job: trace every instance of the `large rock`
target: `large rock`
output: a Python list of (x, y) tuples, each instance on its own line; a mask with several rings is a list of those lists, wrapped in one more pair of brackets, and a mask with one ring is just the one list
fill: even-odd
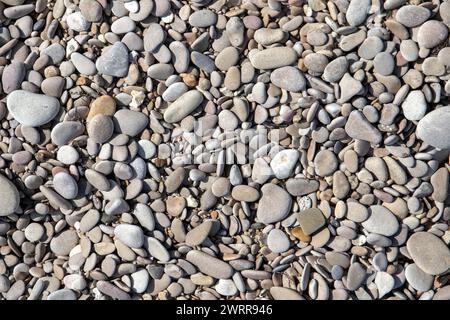
[(450, 106), (445, 106), (432, 111), (425, 115), (419, 122), (416, 129), (417, 136), (425, 142), (430, 145), (437, 148), (442, 149), (450, 149)]

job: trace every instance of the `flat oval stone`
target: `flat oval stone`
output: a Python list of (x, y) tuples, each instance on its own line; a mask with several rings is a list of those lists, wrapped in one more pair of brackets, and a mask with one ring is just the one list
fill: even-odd
[(270, 289), (270, 293), (274, 300), (305, 300), (300, 294), (299, 292), (290, 288), (282, 287), (271, 287)]
[(60, 103), (56, 98), (21, 90), (15, 90), (8, 95), (7, 100), (7, 107), (12, 116), (21, 124), (33, 127), (37, 127), (45, 124), (51, 121), (59, 113), (60, 107)]
[(382, 206), (378, 205), (374, 205), (369, 208), (370, 217), (361, 224), (367, 231), (375, 233), (386, 236), (391, 236), (395, 234), (399, 229), (399, 224), (397, 219), (393, 213), (388, 209)]
[(53, 253), (58, 256), (68, 256), (70, 252), (79, 242), (79, 238), (75, 230), (67, 230), (54, 237), (53, 238), (50, 243), (50, 248)]
[(281, 253), (286, 251), (289, 249), (290, 243), (286, 233), (279, 229), (274, 229), (269, 232), (267, 239), (267, 244), (270, 250), (275, 253)]
[(145, 242), (147, 250), (149, 251), (150, 255), (154, 257), (161, 262), (165, 263), (169, 261), (170, 259), (170, 255), (166, 248), (156, 239), (152, 237), (147, 237)]
[(296, 179), (291, 179), (287, 180), (286, 184), (286, 188), (289, 193), (294, 196), (301, 196), (309, 194), (314, 192), (318, 190), (319, 189), (319, 185), (318, 181), (314, 180), (310, 180), (299, 178), (294, 178)]
[(239, 201), (254, 202), (258, 200), (260, 196), (258, 190), (250, 186), (244, 185), (238, 185), (233, 188), (231, 194), (233, 199)]
[(210, 10), (204, 9), (202, 10), (196, 11), (189, 16), (189, 24), (194, 27), (205, 28), (213, 25), (216, 24), (217, 20), (217, 15), (213, 12)]
[(270, 48), (257, 52), (250, 56), (250, 61), (254, 68), (261, 69), (274, 69), (293, 64), (297, 59), (297, 55), (296, 51), (291, 48), (287, 47), (273, 47), (275, 48)]
[(214, 225), (214, 221), (212, 220), (206, 220), (201, 224), (188, 232), (186, 236), (185, 242), (189, 245), (191, 246), (195, 246), (199, 245), (204, 242), (207, 238)]
[(434, 278), (432, 275), (428, 274), (418, 267), (417, 264), (413, 263), (407, 266), (405, 270), (405, 277), (409, 284), (416, 290), (424, 292), (432, 288)]
[(142, 230), (139, 226), (128, 224), (118, 224), (114, 229), (114, 235), (122, 242), (126, 245), (131, 248), (139, 248), (143, 246), (144, 242), (144, 235)]
[(350, 26), (354, 26), (354, 27), (358, 26), (363, 23), (366, 19), (368, 13), (372, 2), (371, 0), (351, 0), (346, 12), (346, 19)]
[(298, 92), (303, 91), (306, 87), (306, 80), (300, 70), (294, 67), (288, 66), (278, 68), (272, 71), (270, 78), (271, 82), (278, 87), (285, 90), (293, 92)]
[(164, 120), (169, 123), (178, 122), (182, 120), (193, 111), (202, 103), (203, 99), (203, 95), (199, 91), (195, 90), (192, 90), (185, 93), (174, 102), (170, 105), (164, 113)]
[(77, 296), (76, 296), (75, 292), (69, 289), (61, 289), (53, 292), (48, 295), (47, 300), (54, 300), (58, 301), (63, 300), (77, 300)]
[(448, 39), (448, 27), (440, 21), (433, 20), (429, 20), (420, 26), (417, 35), (417, 41), (420, 47), (426, 48), (430, 49), (435, 47), (444, 41)]
[(6, 177), (0, 174), (0, 216), (7, 216), (13, 213), (18, 209), (20, 204), (20, 200), (19, 193), (16, 186)]
[(286, 217), (289, 213), (291, 208), (292, 200), (291, 196), (283, 189), (276, 185), (268, 183), (264, 185), (261, 189), (263, 194), (258, 204), (257, 213), (257, 217), (260, 222), (265, 224), (269, 224), (280, 221)]
[(119, 109), (114, 115), (113, 120), (115, 127), (115, 131), (119, 133), (123, 133), (129, 136), (133, 137), (137, 135), (142, 132), (149, 122), (149, 117), (142, 113), (126, 109)]
[(54, 176), (53, 180), (53, 184), (55, 191), (59, 193), (60, 195), (66, 199), (73, 199), (77, 196), (78, 192), (78, 187), (77, 183), (73, 177), (69, 174), (65, 172), (61, 171)]
[(427, 108), (427, 103), (424, 95), (422, 91), (418, 90), (410, 91), (408, 95), (402, 104), (403, 113), (408, 120), (420, 120), (425, 116)]
[(111, 46), (107, 48), (97, 60), (96, 63), (96, 67), (99, 73), (112, 76), (119, 77), (123, 77), (127, 75), (128, 71), (129, 62), (128, 55), (128, 49), (124, 43), (118, 41)]
[(419, 122), (416, 129), (417, 136), (425, 142), (430, 145), (437, 148), (442, 149), (450, 149), (450, 126), (448, 125), (450, 122), (450, 106), (442, 107), (434, 110), (425, 115)]
[(290, 149), (286, 149), (281, 151), (277, 153), (270, 163), (271, 169), (272, 167), (273, 172), (278, 179), (284, 179), (290, 177), (296, 165), (300, 155), (297, 150)]
[(75, 121), (66, 121), (59, 123), (52, 128), (51, 134), (51, 138), (53, 143), (59, 146), (66, 144), (83, 133), (85, 129), (84, 125), (82, 123)]
[(412, 5), (407, 5), (401, 7), (397, 12), (395, 17), (396, 21), (400, 22), (404, 26), (409, 28), (418, 26), (425, 22), (430, 16), (430, 11), (424, 7)]
[(89, 122), (87, 126), (87, 131), (90, 138), (94, 141), (98, 143), (103, 143), (109, 140), (113, 134), (114, 130), (114, 124), (110, 116), (99, 114), (92, 118)]
[(438, 237), (428, 232), (417, 232), (410, 236), (406, 244), (408, 251), (412, 258), (419, 268), (428, 274), (433, 275), (439, 275), (444, 273), (450, 269), (450, 250), (446, 244)]
[(233, 268), (227, 263), (219, 259), (201, 251), (197, 250), (191, 250), (186, 254), (186, 259), (193, 264), (203, 273), (217, 279), (226, 279), (230, 278), (233, 274)]

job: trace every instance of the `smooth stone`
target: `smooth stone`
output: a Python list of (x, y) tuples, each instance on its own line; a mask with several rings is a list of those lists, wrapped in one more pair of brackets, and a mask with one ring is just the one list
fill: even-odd
[(418, 90), (413, 90), (412, 92), (411, 90), (402, 104), (402, 108), (405, 118), (412, 121), (420, 120), (425, 116), (427, 108), (427, 103), (424, 95), (422, 91)]
[(191, 250), (186, 254), (186, 259), (194, 265), (203, 273), (217, 279), (229, 279), (233, 274), (233, 268), (227, 263), (204, 252), (197, 250)]
[(355, 110), (350, 113), (345, 126), (345, 131), (350, 137), (354, 139), (367, 141), (373, 144), (378, 144), (382, 141), (382, 136), (380, 132), (366, 119), (362, 112), (358, 110)]
[(379, 52), (375, 57), (373, 61), (374, 67), (374, 72), (378, 73), (385, 76), (391, 75), (394, 70), (395, 64), (394, 58), (390, 53), (384, 52)]
[(155, 227), (155, 219), (152, 211), (150, 207), (146, 205), (141, 203), (137, 203), (133, 212), (133, 214), (136, 218), (141, 226), (148, 230), (149, 231), (153, 231)]
[(134, 31), (136, 27), (136, 25), (134, 21), (130, 18), (127, 16), (125, 16), (115, 20), (111, 25), (111, 31), (116, 34), (123, 34)]
[(433, 285), (434, 276), (428, 274), (421, 269), (414, 263), (408, 265), (405, 269), (405, 277), (407, 282), (415, 289), (420, 292), (424, 292), (431, 289)]
[(113, 116), (116, 111), (116, 104), (115, 99), (111, 97), (106, 95), (103, 95), (94, 100), (95, 101), (91, 104), (88, 116), (86, 120), (88, 122), (94, 117), (99, 114), (101, 114), (109, 116)]
[(144, 235), (142, 230), (139, 226), (127, 224), (118, 224), (114, 229), (114, 235), (122, 242), (127, 246), (131, 248), (139, 248), (143, 246), (144, 242)]
[(101, 280), (97, 282), (96, 287), (100, 292), (114, 299), (121, 300), (130, 300), (130, 295), (115, 285), (111, 283), (106, 281)]
[(79, 238), (75, 230), (71, 229), (63, 232), (52, 238), (50, 242), (50, 249), (55, 255), (60, 256), (68, 256), (70, 252), (79, 242)]
[(168, 102), (172, 102), (179, 98), (182, 95), (188, 91), (188, 87), (182, 82), (178, 82), (172, 84), (166, 89), (162, 95), (163, 100)]
[(164, 31), (161, 26), (157, 23), (151, 23), (145, 30), (143, 34), (144, 51), (153, 52), (162, 44), (165, 39), (165, 35)]
[(292, 92), (298, 92), (303, 91), (306, 87), (306, 80), (302, 73), (297, 68), (289, 66), (278, 68), (272, 71), (270, 77), (271, 82), (276, 86), (282, 89)]
[(135, 272), (130, 275), (132, 280), (132, 290), (137, 293), (144, 293), (147, 288), (149, 283), (150, 277), (149, 273), (146, 269), (142, 269), (140, 270)]
[(47, 300), (52, 301), (57, 300), (55, 301), (68, 300), (77, 300), (77, 296), (76, 296), (75, 292), (69, 289), (60, 289), (50, 293), (47, 297)]
[(30, 223), (25, 229), (24, 234), (25, 238), (29, 241), (32, 242), (36, 242), (40, 240), (43, 236), (45, 232), (44, 228), (41, 224), (37, 223)]
[(185, 93), (169, 106), (164, 113), (164, 120), (169, 123), (178, 122), (182, 120), (198, 107), (203, 101), (203, 96), (198, 90), (192, 90)]
[(67, 24), (69, 28), (70, 29), (78, 32), (82, 32), (87, 30), (90, 26), (90, 22), (85, 19), (85, 18), (79, 10), (68, 15), (66, 19)]
[(254, 68), (259, 69), (274, 69), (290, 65), (294, 63), (297, 59), (297, 54), (292, 48), (286, 47), (273, 47), (259, 51), (254, 54), (250, 56), (250, 61)]
[(144, 243), (151, 256), (155, 258), (159, 261), (163, 263), (168, 262), (170, 259), (170, 255), (169, 253), (162, 243), (156, 239), (152, 237), (146, 237), (146, 242)]
[(406, 39), (408, 40), (403, 40), (400, 44), (400, 51), (404, 59), (405, 59), (410, 62), (415, 61), (419, 58), (419, 49), (416, 42), (410, 39)]
[(444, 273), (450, 269), (450, 250), (446, 244), (438, 237), (428, 232), (417, 232), (410, 236), (406, 243), (407, 249), (412, 259), (417, 265), (422, 270), (428, 274), (433, 275), (439, 275)]
[(264, 185), (261, 189), (263, 195), (259, 201), (256, 216), (257, 214), (258, 221), (265, 224), (269, 224), (280, 221), (286, 217), (289, 213), (291, 208), (292, 202), (292, 198), (285, 190), (278, 186), (270, 183)]
[(433, 48), (437, 46), (444, 41), (448, 39), (448, 27), (440, 21), (433, 20), (429, 20), (422, 24), (419, 29), (417, 35), (417, 40), (419, 47), (427, 48), (428, 49)]
[(207, 9), (203, 9), (203, 10), (196, 11), (192, 13), (189, 17), (189, 24), (194, 27), (204, 28), (209, 27), (217, 23), (217, 15), (213, 12), (212, 11)]
[(238, 50), (236, 48), (232, 47), (228, 47), (218, 53), (217, 57), (215, 59), (215, 64), (218, 69), (222, 71), (227, 71), (230, 67), (234, 66), (238, 63), (240, 55)]
[(279, 229), (274, 229), (269, 232), (269, 233), (267, 237), (267, 245), (270, 250), (275, 253), (280, 253), (284, 252), (288, 250), (290, 246), (290, 242), (286, 234), (286, 233)]
[(80, 291), (86, 288), (87, 284), (87, 283), (83, 276), (78, 274), (70, 274), (66, 276), (65, 276), (63, 280), (65, 287), (69, 289), (74, 290)]
[(375, 283), (378, 289), (378, 298), (380, 299), (393, 290), (395, 285), (395, 281), (393, 276), (386, 272), (377, 272), (375, 279)]
[(184, 168), (182, 167), (178, 167), (180, 168), (175, 169), (167, 178), (165, 181), (166, 192), (170, 194), (171, 193), (175, 192), (182, 184), (186, 176), (186, 172)]
[(269, 46), (272, 44), (281, 42), (284, 38), (285, 34), (283, 30), (278, 28), (276, 29), (265, 28), (261, 28), (257, 30), (256, 30), (254, 34), (253, 39), (258, 43), (264, 46)]
[(323, 72), (322, 77), (325, 80), (329, 82), (333, 82), (334, 83), (340, 81), (342, 78), (347, 72), (349, 64), (347, 59), (345, 58), (347, 57), (339, 57), (335, 59), (328, 63)]
[(77, 52), (73, 52), (70, 57), (70, 61), (72, 62), (74, 66), (80, 74), (89, 75), (87, 76), (96, 74), (97, 70), (94, 62), (84, 55)]
[(64, 145), (68, 143), (77, 137), (83, 134), (85, 128), (83, 124), (79, 122), (75, 121), (65, 121), (59, 123), (55, 126), (53, 128), (51, 132), (51, 138), (53, 143), (59, 146)]
[(77, 183), (73, 177), (69, 174), (65, 172), (62, 171), (58, 173), (53, 177), (53, 186), (56, 192), (58, 192), (63, 198), (68, 199), (75, 199), (78, 194), (78, 187)]
[(270, 163), (271, 169), (272, 167), (273, 172), (278, 179), (284, 179), (290, 177), (296, 165), (300, 155), (298, 151), (290, 149), (286, 149), (281, 151), (277, 153)]
[(419, 122), (416, 129), (416, 133), (418, 137), (428, 144), (434, 147), (441, 149), (450, 149), (450, 126), (448, 125), (450, 122), (450, 107), (449, 106), (445, 107), (442, 107), (434, 110), (425, 115)]
[(346, 285), (347, 289), (351, 291), (355, 291), (359, 288), (360, 288), (367, 276), (365, 268), (360, 263), (356, 262), (350, 265), (347, 276), (347, 280)]
[(149, 122), (148, 116), (140, 112), (134, 111), (127, 109), (119, 109), (114, 115), (113, 120), (115, 127), (115, 131), (119, 133), (127, 134), (127, 135), (132, 137), (136, 136), (144, 130), (147, 126)]
[(4, 67), (1, 79), (2, 83), (3, 92), (7, 94), (12, 92), (20, 88), (23, 80), (24, 80), (26, 73), (26, 69), (24, 64), (16, 61), (12, 61), (12, 63)]
[(111, 46), (105, 49), (100, 57), (96, 61), (96, 67), (99, 73), (102, 74), (118, 77), (125, 77), (128, 73), (129, 62), (128, 55), (128, 49), (124, 43), (120, 42), (116, 42)]
[(12, 116), (20, 123), (27, 126), (36, 127), (43, 125), (51, 121), (59, 113), (60, 107), (60, 103), (56, 98), (21, 90), (17, 90), (10, 93), (7, 98), (7, 107)]
[(87, 126), (87, 131), (90, 138), (94, 141), (98, 143), (105, 143), (110, 139), (113, 134), (114, 130), (114, 125), (113, 121), (110, 116), (102, 115), (103, 114), (98, 114), (90, 120)]
[(20, 199), (19, 192), (16, 186), (6, 177), (0, 174), (0, 216), (7, 216), (16, 212), (19, 207), (20, 203)]
[(316, 155), (314, 159), (314, 163), (315, 173), (318, 175), (323, 177), (328, 176), (333, 174), (336, 170), (338, 166), (338, 162), (335, 154), (329, 150), (320, 150)]
[(66, 50), (62, 45), (58, 43), (54, 43), (49, 46), (42, 51), (42, 53), (50, 57), (53, 63), (57, 65), (58, 64), (64, 59), (66, 54)]
[(441, 202), (445, 202), (446, 200), (449, 196), (449, 183), (450, 185), (449, 177), (449, 173), (447, 168), (443, 167), (437, 170), (431, 177), (430, 181), (433, 187), (433, 189), (432, 198), (436, 201)]
[(260, 197), (258, 190), (250, 186), (244, 185), (237, 185), (232, 189), (232, 193), (231, 194), (232, 198), (238, 201), (253, 202), (257, 201)]
[(404, 26), (409, 28), (416, 27), (424, 23), (430, 16), (430, 11), (424, 7), (417, 6), (413, 5), (407, 5), (401, 7), (397, 12), (395, 17), (396, 21), (400, 22)]
[(305, 235), (311, 235), (323, 227), (326, 223), (325, 218), (321, 210), (317, 208), (311, 208), (306, 210), (300, 211), (297, 215), (297, 219)]
[(286, 181), (286, 189), (291, 195), (296, 196), (301, 196), (309, 194), (314, 192), (318, 190), (319, 189), (319, 185), (318, 181), (314, 180), (309, 180), (300, 178), (296, 178), (294, 179), (290, 179)]
[(217, 283), (214, 288), (220, 295), (225, 296), (231, 296), (235, 295), (238, 291), (235, 284), (234, 284), (233, 280), (229, 279), (219, 279)]
[(186, 235), (185, 241), (187, 245), (193, 246), (197, 246), (203, 243), (208, 237), (210, 233), (214, 226), (214, 220), (207, 220), (203, 222), (203, 223), (189, 231)]
[(90, 22), (96, 22), (100, 21), (102, 17), (103, 9), (100, 3), (95, 0), (81, 0), (79, 4), (79, 7), (82, 14), (85, 19)]
[(347, 212), (346, 216), (348, 219), (358, 223), (360, 223), (367, 220), (369, 216), (369, 212), (367, 208), (363, 205), (357, 202), (353, 201), (349, 201), (348, 203), (347, 201)]
[(90, 184), (100, 191), (108, 191), (111, 187), (109, 180), (101, 173), (91, 169), (86, 169), (84, 173), (86, 178)]
[(344, 103), (348, 101), (356, 95), (360, 94), (363, 89), (361, 82), (355, 79), (348, 73), (346, 73), (342, 78), (339, 83), (339, 86), (341, 90), (341, 94), (339, 100), (338, 100), (340, 103)]
[(368, 60), (372, 60), (379, 53), (383, 50), (384, 44), (382, 40), (379, 37), (375, 36), (369, 36), (361, 45), (358, 50), (358, 55), (364, 59)]
[(389, 237), (397, 233), (399, 229), (399, 224), (397, 219), (393, 213), (388, 209), (382, 206), (378, 205), (374, 205), (369, 208), (370, 217), (361, 224), (367, 231), (375, 233)]
[(354, 26), (355, 27), (361, 25), (366, 19), (368, 13), (371, 6), (372, 1), (370, 0), (351, 0), (346, 12), (346, 19), (350, 26)]
[(93, 229), (97, 224), (100, 220), (101, 217), (99, 211), (92, 209), (87, 212), (87, 213), (83, 215), (82, 219), (80, 221), (80, 231), (84, 233), (85, 233)]
[(270, 293), (274, 300), (305, 300), (300, 294), (299, 292), (290, 288), (282, 287), (275, 287), (275, 286), (270, 288)]

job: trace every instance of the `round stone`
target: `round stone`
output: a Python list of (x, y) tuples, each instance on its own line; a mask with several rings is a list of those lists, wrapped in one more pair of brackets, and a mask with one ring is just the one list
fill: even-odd
[(24, 234), (26, 239), (31, 242), (35, 242), (40, 240), (44, 234), (45, 233), (45, 229), (44, 228), (41, 224), (37, 223), (30, 223), (25, 229), (25, 230)]
[(20, 201), (19, 193), (16, 186), (7, 178), (0, 174), (0, 216), (7, 216), (11, 214), (16, 212), (19, 207)]
[(17, 90), (10, 93), (7, 98), (7, 106), (9, 111), (16, 121), (17, 120), (21, 124), (33, 127), (37, 127), (45, 124), (51, 121), (59, 113), (60, 107), (59, 101), (55, 98), (40, 94), (32, 93), (28, 91), (21, 90)]
[(64, 145), (59, 148), (57, 152), (57, 160), (63, 163), (63, 164), (70, 165), (76, 163), (79, 159), (79, 154), (76, 149), (72, 146), (68, 145)]
[(127, 246), (131, 248), (139, 248), (143, 246), (144, 242), (144, 235), (142, 230), (139, 226), (127, 224), (118, 224), (114, 229), (114, 235), (122, 242)]
[(50, 243), (50, 248), (53, 253), (58, 256), (68, 256), (70, 252), (79, 242), (79, 238), (75, 230), (70, 229), (62, 232), (53, 238)]
[(446, 107), (442, 107), (434, 110), (425, 115), (419, 122), (416, 129), (417, 136), (425, 142), (430, 145), (437, 148), (444, 149), (450, 149), (450, 126), (447, 125), (450, 123), (450, 107), (448, 106)]
[(65, 172), (61, 171), (54, 176), (53, 180), (53, 184), (55, 191), (59, 193), (60, 195), (66, 199), (75, 199), (78, 194), (78, 187), (77, 183), (73, 177), (69, 174)]
[(90, 138), (94, 141), (98, 143), (103, 143), (109, 140), (113, 134), (114, 130), (114, 124), (110, 116), (99, 114), (92, 118), (89, 122), (87, 126), (87, 131)]
[(430, 16), (430, 12), (427, 8), (419, 6), (411, 5), (407, 5), (401, 7), (397, 12), (395, 18), (396, 20), (406, 27), (410, 28), (418, 26), (424, 23)]
[(418, 31), (417, 36), (417, 41), (420, 47), (427, 48), (433, 48), (437, 46), (444, 41), (447, 40), (448, 34), (448, 28), (446, 25), (439, 21), (434, 20), (430, 20), (421, 25)]
[(293, 92), (298, 92), (303, 91), (306, 87), (306, 80), (302, 73), (297, 68), (289, 66), (278, 68), (272, 71), (270, 78), (271, 82), (278, 87), (285, 90)]
[(405, 277), (409, 284), (415, 289), (419, 291), (424, 292), (431, 289), (433, 284), (434, 277), (432, 275), (428, 274), (418, 267), (417, 264), (413, 263), (407, 266), (405, 270)]
[(438, 237), (428, 232), (417, 232), (410, 236), (406, 244), (408, 251), (416, 265), (427, 274), (434, 275), (439, 275), (444, 273), (450, 269), (450, 250), (446, 244)]
[(203, 95), (199, 91), (195, 90), (192, 90), (185, 93), (174, 102), (170, 105), (164, 113), (164, 120), (169, 123), (178, 122), (182, 120), (193, 111), (202, 103), (203, 99)]
[(375, 233), (386, 236), (391, 236), (397, 233), (399, 229), (399, 224), (397, 219), (393, 213), (388, 209), (382, 206), (378, 205), (374, 205), (369, 208), (369, 213), (370, 215), (368, 219), (361, 224), (366, 230), (370, 232)]
[(337, 168), (338, 164), (337, 159), (334, 153), (328, 150), (322, 150), (320, 151), (319, 151), (314, 159), (314, 165), (316, 174), (323, 177), (326, 176), (332, 175)]
[(411, 120), (420, 120), (425, 116), (427, 108), (427, 103), (424, 95), (422, 91), (418, 90), (410, 91), (408, 95), (402, 104), (402, 109), (406, 119)]
[(284, 179), (290, 177), (296, 165), (300, 155), (298, 151), (290, 149), (279, 151), (272, 160), (270, 164), (271, 168), (272, 168), (273, 172), (278, 179)]
[(250, 61), (254, 68), (259, 69), (275, 69), (280, 67), (287, 66), (292, 64), (296, 61), (297, 57), (297, 53), (291, 48), (287, 47), (274, 47), (259, 51), (250, 56)]
[(278, 186), (270, 183), (264, 185), (261, 189), (263, 194), (258, 204), (257, 213), (257, 217), (259, 221), (265, 224), (269, 224), (280, 221), (286, 217), (289, 213), (291, 208), (292, 200), (289, 194), (285, 190)]
[(288, 250), (290, 246), (290, 243), (286, 233), (279, 229), (274, 229), (269, 232), (267, 239), (267, 244), (270, 250), (275, 253), (280, 253), (284, 252)]

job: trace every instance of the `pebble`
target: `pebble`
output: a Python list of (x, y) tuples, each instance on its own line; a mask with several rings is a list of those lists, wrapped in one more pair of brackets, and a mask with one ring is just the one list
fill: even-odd
[(59, 172), (54, 176), (53, 180), (53, 184), (55, 191), (59, 193), (63, 198), (68, 199), (73, 199), (77, 197), (78, 193), (78, 187), (77, 183), (73, 177), (69, 174), (65, 172)]
[(411, 120), (411, 121), (416, 120), (416, 121), (421, 119), (425, 116), (427, 108), (427, 103), (424, 95), (422, 91), (418, 90), (414, 90), (409, 92), (406, 98), (402, 104), (402, 109), (406, 119)]
[(179, 97), (176, 101), (171, 104), (164, 113), (164, 120), (169, 123), (178, 122), (182, 120), (198, 107), (203, 101), (203, 96), (198, 90), (192, 90), (185, 93)]
[(285, 66), (274, 70), (273, 71), (270, 76), (270, 79), (273, 84), (282, 89), (292, 92), (298, 92), (303, 91), (306, 87), (306, 80), (302, 73), (297, 69), (293, 67), (289, 66)]
[(125, 44), (121, 42), (116, 42), (111, 46), (105, 49), (101, 56), (97, 59), (95, 64), (97, 69), (99, 73), (112, 76), (119, 77), (123, 77), (127, 75), (128, 71), (129, 64), (128, 57), (128, 50)]
[(408, 265), (405, 269), (405, 277), (407, 282), (415, 289), (419, 291), (423, 292), (427, 291), (432, 288), (434, 278), (432, 275), (428, 274), (421, 269), (414, 263)]
[(273, 47), (275, 48), (270, 48), (259, 51), (250, 56), (250, 61), (254, 68), (259, 69), (274, 69), (282, 67), (291, 65), (295, 62), (297, 58), (297, 54), (292, 48), (286, 47)]
[(133, 137), (141, 133), (144, 128), (148, 126), (149, 121), (148, 117), (142, 113), (126, 109), (119, 109), (114, 115), (113, 120), (116, 133), (117, 132), (125, 134), (129, 136)]
[(417, 266), (426, 273), (430, 275), (438, 275), (446, 272), (450, 267), (450, 250), (444, 242), (436, 236), (428, 232), (417, 232), (410, 236), (406, 243), (408, 251), (412, 259)]
[(60, 110), (60, 103), (56, 98), (21, 90), (15, 90), (8, 95), (7, 100), (7, 106), (9, 111), (14, 118), (16, 120), (23, 125), (34, 127), (39, 127), (53, 120)]
[(103, 114), (98, 114), (91, 119), (87, 126), (87, 131), (90, 138), (94, 141), (98, 143), (105, 143), (110, 139), (113, 134), (114, 130), (114, 124), (110, 116), (102, 115)]
[(360, 25), (365, 21), (371, 5), (371, 0), (351, 0), (346, 12), (346, 19), (350, 26), (354, 26), (355, 27)]
[(0, 174), (0, 216), (7, 216), (16, 212), (19, 207), (20, 203), (20, 199), (19, 192), (14, 184), (6, 177)]
[(417, 40), (419, 47), (427, 48), (428, 49), (433, 48), (437, 46), (445, 40), (447, 39), (448, 35), (448, 27), (440, 21), (433, 20), (429, 20), (422, 24), (419, 29), (417, 35)]
[(410, 28), (412, 27), (416, 27), (424, 23), (430, 16), (430, 11), (424, 7), (412, 5), (407, 5), (402, 7), (396, 12), (395, 19), (406, 27)]
[(186, 254), (186, 259), (194, 265), (203, 273), (217, 279), (228, 279), (233, 275), (233, 270), (231, 266), (225, 262), (214, 257), (208, 254), (201, 251), (195, 250), (191, 250)]
[(450, 137), (449, 132), (450, 128), (446, 125), (450, 119), (450, 107), (441, 107), (430, 112), (423, 117), (419, 122), (416, 129), (416, 133), (418, 137), (428, 144), (434, 147), (442, 149), (450, 149)]
[(297, 219), (301, 227), (303, 232), (307, 235), (311, 235), (317, 231), (325, 225), (325, 218), (322, 213), (320, 209), (314, 208), (301, 211), (297, 216)]
[(75, 230), (71, 229), (62, 232), (53, 238), (50, 243), (50, 249), (55, 255), (60, 256), (68, 256), (70, 252), (79, 242), (79, 238)]
[(352, 138), (367, 141), (374, 144), (379, 144), (382, 139), (380, 132), (374, 127), (370, 123), (365, 117), (361, 111), (357, 110), (353, 110), (350, 114), (346, 123), (345, 128), (345, 132)]
[(284, 179), (289, 177), (292, 173), (299, 158), (299, 153), (295, 150), (282, 150), (274, 157), (270, 163), (270, 167), (272, 168), (273, 172), (278, 179)]
[(292, 200), (288, 193), (282, 188), (273, 184), (266, 184), (261, 187), (262, 196), (259, 201), (258, 205), (257, 214), (258, 221), (265, 224), (269, 224), (280, 221), (286, 217), (289, 213), (291, 208)]
[(399, 228), (399, 224), (394, 214), (388, 209), (382, 206), (378, 205), (374, 205), (369, 208), (369, 218), (363, 222), (362, 221), (362, 225), (367, 231), (379, 234), (386, 236), (392, 236), (398, 232)]
[(269, 233), (267, 237), (267, 243), (268, 247), (272, 252), (276, 253), (280, 253), (284, 252), (288, 250), (290, 246), (290, 243), (288, 238), (286, 234), (281, 230), (277, 229), (272, 229)]

